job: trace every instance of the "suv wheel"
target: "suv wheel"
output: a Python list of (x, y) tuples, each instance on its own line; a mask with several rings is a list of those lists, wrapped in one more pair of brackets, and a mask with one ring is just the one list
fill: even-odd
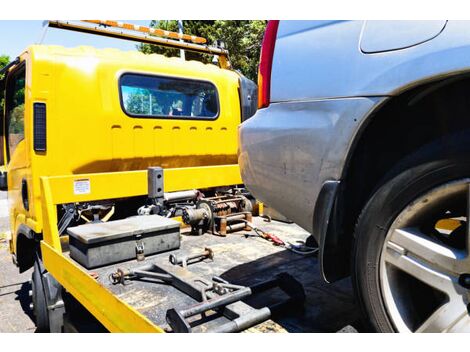
[(470, 154), (455, 152), (440, 156), (428, 149), (412, 159), (414, 166), (409, 163), (387, 181), (376, 191), (363, 210), (356, 226), (353, 259), (353, 280), (358, 298), (364, 311), (374, 330), (381, 332), (470, 332), (470, 222)]

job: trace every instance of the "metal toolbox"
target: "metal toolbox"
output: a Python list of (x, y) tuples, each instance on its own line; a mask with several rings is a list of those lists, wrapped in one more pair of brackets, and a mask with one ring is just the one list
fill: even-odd
[(180, 222), (157, 215), (147, 215), (131, 217), (126, 219), (99, 223), (91, 223), (74, 227), (68, 228), (70, 253), (70, 257), (88, 269), (106, 265), (134, 258), (141, 260), (144, 256), (180, 248)]

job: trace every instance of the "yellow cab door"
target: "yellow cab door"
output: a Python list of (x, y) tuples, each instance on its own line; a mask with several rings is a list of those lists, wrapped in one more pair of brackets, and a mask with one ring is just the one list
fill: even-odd
[(18, 225), (16, 220), (19, 214), (27, 216), (29, 208), (28, 177), (29, 155), (25, 138), (26, 80), (26, 62), (23, 61), (12, 68), (7, 74), (5, 86), (4, 130), (4, 154), (6, 163), (8, 196), (8, 200), (10, 211), (10, 222), (12, 235), (15, 235)]

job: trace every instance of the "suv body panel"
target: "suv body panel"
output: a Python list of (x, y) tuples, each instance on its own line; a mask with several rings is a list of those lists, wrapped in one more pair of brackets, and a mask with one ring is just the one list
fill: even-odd
[(279, 23), (279, 32), (284, 34), (277, 37), (273, 59), (271, 89), (271, 102), (347, 97), (394, 95), (405, 89), (424, 81), (461, 73), (470, 70), (470, 39), (467, 34), (470, 27), (470, 21), (448, 21), (443, 31), (433, 39), (411, 47), (385, 52), (367, 54), (360, 51), (360, 40), (365, 21), (332, 21), (305, 31), (306, 24), (301, 24), (302, 31), (296, 32), (292, 23), (287, 28), (293, 33), (287, 35), (284, 20)]
[(311, 233), (313, 228), (313, 216), (316, 200), (324, 182), (339, 179), (353, 139), (368, 112), (387, 98), (367, 98), (331, 99), (303, 102), (272, 103), (267, 109), (261, 109), (251, 118), (242, 125), (239, 132), (241, 149), (239, 155), (239, 163), (245, 185), (257, 198), (275, 209)]
[[(326, 233), (317, 233), (321, 227), (326, 232), (327, 226), (313, 224), (328, 224), (329, 218), (314, 219), (314, 209), (322, 206), (317, 200), (324, 183), (328, 181), (340, 181), (344, 176), (347, 163), (362, 129), (369, 121), (368, 117), (390, 97), (412, 88), (429, 82), (470, 72), (470, 38), (467, 34), (470, 27), (470, 21), (449, 21), (441, 32), (431, 39), (406, 48), (378, 53), (363, 53), (360, 48), (360, 39), (366, 21), (280, 21), (273, 59), (271, 82), (271, 103), (269, 107), (259, 110), (250, 120), (244, 122), (239, 129), (240, 142), (239, 163), (245, 184), (256, 197), (313, 233), (317, 240), (324, 241)], [(406, 34), (398, 31), (389, 35), (402, 36)]]

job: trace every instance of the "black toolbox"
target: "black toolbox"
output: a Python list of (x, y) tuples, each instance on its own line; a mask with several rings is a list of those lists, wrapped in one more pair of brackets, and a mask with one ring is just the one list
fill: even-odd
[(142, 215), (108, 222), (90, 223), (68, 228), (70, 253), (70, 257), (88, 269), (106, 265), (135, 258), (139, 260), (143, 259), (145, 255), (150, 255), (165, 251), (177, 249), (180, 247), (180, 222), (157, 215)]

